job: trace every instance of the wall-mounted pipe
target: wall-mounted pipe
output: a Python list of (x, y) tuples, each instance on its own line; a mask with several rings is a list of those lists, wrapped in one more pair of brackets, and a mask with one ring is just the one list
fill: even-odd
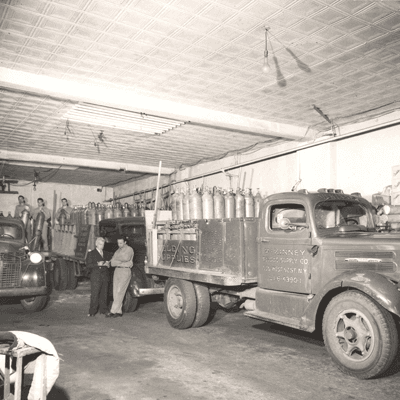
[[(298, 151), (307, 149), (332, 142), (340, 141), (348, 138), (365, 134), (400, 125), (400, 121), (393, 122), (391, 121), (381, 125), (366, 129), (357, 130), (318, 141), (298, 146), (294, 148), (282, 150), (275, 153), (250, 160), (234, 165), (207, 172), (194, 176), (160, 186), (160, 189), (181, 183), (190, 181), (225, 172), (225, 171), (234, 169), (260, 162), (275, 158), (294, 153)], [(109, 200), (118, 200), (144, 193), (154, 190), (154, 188), (139, 191), (121, 196)]]

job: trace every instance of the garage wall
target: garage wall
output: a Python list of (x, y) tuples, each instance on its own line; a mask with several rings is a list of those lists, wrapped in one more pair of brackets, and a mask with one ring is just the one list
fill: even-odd
[[(203, 186), (229, 188), (230, 184), (229, 177), (220, 170), (240, 163), (265, 157), (274, 157), (268, 160), (255, 162), (241, 168), (230, 169), (232, 187), (236, 189), (240, 175), (240, 186), (246, 188), (250, 187), (255, 194), (258, 187), (264, 196), (283, 191), (290, 191), (300, 178), (302, 180), (297, 189), (305, 188), (309, 190), (316, 190), (322, 187), (342, 188), (346, 193), (359, 192), (370, 201), (372, 194), (382, 191), (383, 187), (391, 184), (391, 168), (395, 165), (400, 165), (400, 127), (396, 126), (328, 143), (321, 144), (310, 148), (298, 151), (293, 151), (285, 155), (278, 155), (284, 151), (288, 151), (293, 144), (288, 144), (270, 147), (249, 155), (242, 155), (200, 165), (177, 172), (170, 177), (163, 177), (162, 184), (166, 184), (171, 180), (179, 181), (187, 179), (191, 187)], [(116, 187), (114, 192), (116, 197), (123, 196), (142, 190), (156, 186), (156, 177)], [(176, 187), (186, 187), (185, 183), (178, 183)], [(191, 178), (202, 175), (206, 176), (197, 179)], [(218, 172), (209, 176), (205, 175), (211, 172)]]
[(105, 200), (113, 197), (113, 188), (103, 188), (103, 192), (97, 192), (98, 186), (66, 185), (55, 183), (41, 183), (37, 184), (36, 191), (33, 190), (33, 185), (29, 182), (19, 181), (18, 185), (11, 185), (11, 190), (20, 192), (17, 194), (0, 194), (0, 209), (6, 217), (9, 210), (13, 216), (14, 214), (15, 207), (18, 202), (18, 196), (23, 195), (31, 206), (37, 207), (37, 198), (42, 197), (45, 201), (46, 205), (51, 211), (53, 208), (54, 191), (56, 191), (57, 197), (57, 208), (61, 207), (61, 198), (68, 198), (70, 206), (79, 205), (85, 205), (90, 201), (97, 203), (101, 203)]

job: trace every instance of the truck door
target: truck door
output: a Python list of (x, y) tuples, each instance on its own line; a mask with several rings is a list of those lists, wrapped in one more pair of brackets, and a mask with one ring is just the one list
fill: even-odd
[(305, 205), (299, 202), (292, 201), (288, 202), (276, 201), (267, 206), (261, 215), (258, 242), (259, 260), (258, 279), (259, 287), (268, 289), (298, 293), (311, 293), (311, 268), (312, 256), (308, 250), (311, 246), (310, 224)]

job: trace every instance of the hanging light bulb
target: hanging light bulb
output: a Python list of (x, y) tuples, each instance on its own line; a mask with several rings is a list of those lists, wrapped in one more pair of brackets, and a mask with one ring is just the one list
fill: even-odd
[(265, 46), (264, 57), (264, 61), (263, 65), (262, 70), (264, 73), (268, 73), (270, 70), (271, 69), (269, 64), (268, 57), (267, 38), (268, 40), (268, 28), (265, 28)]

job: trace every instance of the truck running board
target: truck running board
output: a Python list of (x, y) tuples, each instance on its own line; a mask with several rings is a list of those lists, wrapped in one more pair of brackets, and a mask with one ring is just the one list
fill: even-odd
[(249, 317), (270, 322), (274, 322), (283, 325), (298, 329), (304, 330), (304, 329), (301, 324), (301, 320), (297, 318), (284, 317), (284, 316), (277, 315), (270, 313), (261, 311), (256, 309), (257, 310), (251, 311), (247, 311), (243, 314)]

